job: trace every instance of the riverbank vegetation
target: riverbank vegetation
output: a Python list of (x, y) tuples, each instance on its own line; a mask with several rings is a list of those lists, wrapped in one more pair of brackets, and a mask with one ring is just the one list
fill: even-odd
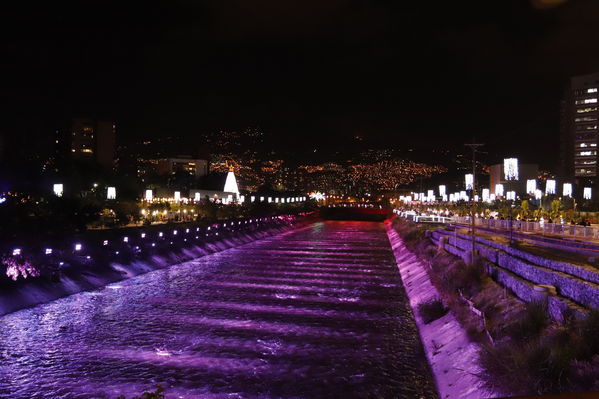
[(514, 395), (528, 395), (599, 390), (599, 310), (591, 310), (583, 321), (568, 316), (561, 324), (549, 319), (546, 305), (542, 303), (524, 303), (494, 281), (485, 273), (482, 262), (476, 261), (472, 264), (466, 264), (458, 257), (436, 247), (427, 237), (426, 231), (431, 228), (396, 218), (392, 225), (404, 240), (407, 247), (426, 264), (431, 280), (440, 293), (443, 304), (452, 311), (467, 330), (471, 339), (481, 346), (480, 359), (481, 371), (490, 388)]

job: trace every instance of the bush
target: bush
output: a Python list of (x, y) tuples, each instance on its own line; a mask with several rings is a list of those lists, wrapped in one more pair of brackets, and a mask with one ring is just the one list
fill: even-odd
[(418, 305), (418, 312), (426, 325), (430, 323), (442, 317), (449, 311), (444, 305), (440, 299), (434, 299), (427, 302)]
[(547, 306), (545, 303), (537, 302), (531, 302), (526, 304), (524, 312), (519, 317), (512, 326), (508, 328), (508, 334), (514, 339), (521, 342), (530, 340), (537, 337), (548, 325), (549, 322), (547, 316)]

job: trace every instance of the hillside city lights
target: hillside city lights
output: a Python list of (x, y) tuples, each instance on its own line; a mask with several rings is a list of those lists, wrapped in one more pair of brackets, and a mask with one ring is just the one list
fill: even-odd
[(504, 160), (504, 171), (505, 179), (509, 181), (515, 180), (519, 180), (518, 159), (516, 158), (507, 158), (505, 159)]

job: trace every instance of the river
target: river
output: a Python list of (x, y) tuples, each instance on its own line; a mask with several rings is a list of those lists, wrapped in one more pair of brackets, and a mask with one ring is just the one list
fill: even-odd
[(370, 222), (318, 222), (303, 228), (132, 278), (97, 290), (74, 295), (0, 318), (0, 398), (115, 398), (119, 395), (130, 397), (163, 385), (169, 398), (435, 398), (434, 387), (383, 224)]

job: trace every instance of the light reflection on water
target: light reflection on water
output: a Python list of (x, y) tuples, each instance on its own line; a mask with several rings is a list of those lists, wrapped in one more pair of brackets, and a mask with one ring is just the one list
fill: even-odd
[(364, 222), (326, 222), (144, 275), (92, 292), (86, 292), (0, 318), (0, 398), (113, 398), (122, 393), (130, 397), (159, 385), (165, 386), (168, 398), (301, 398), (338, 397), (429, 398), (435, 396), (418, 338), (382, 225)]

